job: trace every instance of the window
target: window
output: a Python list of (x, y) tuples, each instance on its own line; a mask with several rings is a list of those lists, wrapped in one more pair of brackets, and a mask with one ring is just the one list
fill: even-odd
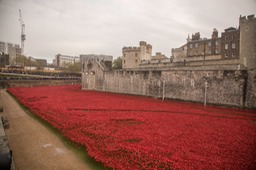
[(195, 47), (197, 48), (198, 47), (198, 43), (195, 43)]
[(198, 50), (195, 50), (195, 54), (198, 55)]
[(135, 53), (135, 57), (138, 57), (138, 53)]
[(235, 35), (234, 36), (233, 34), (232, 39), (235, 39)]
[(219, 45), (219, 41), (217, 40), (215, 43), (215, 45)]
[(208, 54), (211, 54), (211, 49), (209, 49), (208, 52)]
[(232, 49), (235, 49), (236, 45), (235, 43), (232, 43)]
[(125, 65), (125, 60), (123, 60), (123, 61)]
[(228, 40), (228, 38), (229, 37), (225, 36), (225, 40)]
[(208, 46), (211, 46), (211, 42), (212, 41), (208, 42)]
[(126, 56), (124, 52), (123, 56), (125, 57)]
[[(139, 61), (136, 59), (135, 62), (136, 63)], [(137, 53), (136, 52), (136, 54), (137, 54)]]
[(192, 48), (192, 44), (190, 44), (190, 48)]
[(227, 51), (228, 47), (228, 44), (225, 44), (225, 48)]
[(219, 53), (218, 49), (215, 49), (215, 54), (218, 54)]
[(228, 54), (226, 52), (225, 55), (226, 59), (228, 56)]
[(232, 53), (232, 57), (236, 57), (236, 54), (234, 53)]

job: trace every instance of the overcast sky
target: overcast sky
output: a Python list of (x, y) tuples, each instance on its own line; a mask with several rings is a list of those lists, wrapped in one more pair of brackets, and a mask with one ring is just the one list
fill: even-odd
[(216, 27), (220, 35), (226, 27), (239, 27), (239, 15), (245, 15), (256, 14), (256, 0), (0, 0), (0, 41), (20, 44), (20, 37), (21, 31), (19, 19), (19, 9), (21, 9), (24, 22), (26, 26), (25, 31), (26, 36), (25, 45), (25, 54), (37, 58), (46, 58), (50, 63), (57, 53), (74, 56), (79, 56), (79, 54), (104, 54), (111, 55), (115, 58), (122, 55), (122, 48), (125, 46), (139, 46), (139, 41), (145, 41), (149, 43), (153, 46), (153, 53), (158, 52), (163, 52), (168, 58), (171, 54), (171, 49), (179, 47), (185, 43), (188, 35), (196, 32), (200, 32), (202, 37), (211, 37), (212, 29)]

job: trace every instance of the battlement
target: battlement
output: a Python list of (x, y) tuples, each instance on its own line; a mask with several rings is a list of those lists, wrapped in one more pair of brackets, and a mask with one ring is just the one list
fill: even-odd
[(128, 46), (130, 47), (123, 47), (122, 51), (125, 52), (136, 52), (134, 51), (139, 52), (140, 51), (140, 47), (134, 47)]
[(123, 47), (122, 51), (125, 52), (140, 52), (140, 50), (146, 47), (147, 50), (152, 50), (152, 45), (148, 44), (144, 41), (140, 41), (139, 45), (141, 46), (137, 47), (133, 47), (131, 46), (127, 47)]
[(148, 44), (147, 45), (147, 49), (152, 49), (152, 45)]
[(241, 14), (239, 20), (242, 21), (250, 21), (256, 19), (256, 16), (255, 18), (254, 14), (246, 16), (241, 16)]
[(140, 46), (146, 46), (147, 49), (152, 49), (152, 45), (150, 44), (148, 44), (144, 41), (140, 41)]
[(140, 43), (140, 47), (142, 45), (146, 45), (148, 44), (144, 41), (140, 41), (139, 45)]
[(192, 41), (196, 40), (200, 40), (200, 32), (196, 32), (195, 34), (192, 34)]

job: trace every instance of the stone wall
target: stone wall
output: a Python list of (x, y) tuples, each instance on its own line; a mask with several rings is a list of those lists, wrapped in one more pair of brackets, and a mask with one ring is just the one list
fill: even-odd
[(3, 110), (1, 110), (0, 113), (0, 155), (1, 159), (0, 168), (13, 170), (17, 169), (15, 165), (14, 158), (13, 160), (12, 153), (11, 148), (10, 148), (7, 136), (5, 130), (5, 129), (9, 128), (9, 123), (7, 118), (6, 115), (2, 115)]
[(102, 72), (101, 76), (95, 75), (85, 76), (84, 75), (82, 89), (88, 89), (88, 82), (90, 89), (119, 93), (140, 95), (149, 96), (157, 98), (163, 98), (174, 99), (204, 103), (206, 98), (207, 104), (227, 105), (231, 106), (246, 107), (252, 108), (256, 107), (256, 71), (254, 70), (249, 71), (245, 70), (231, 69), (214, 70), (209, 68), (203, 69), (198, 69), (194, 68), (190, 70), (188, 68), (185, 70), (163, 70), (131, 71), (133, 70), (125, 71), (124, 70), (109, 72)]
[(247, 85), (246, 89), (247, 89), (245, 94), (246, 96), (245, 95), (246, 101), (246, 107), (252, 108), (256, 109), (256, 69), (252, 70), (248, 70), (248, 76)]
[(12, 80), (8, 81), (0, 81), (1, 86), (0, 87), (0, 88), (17, 87), (25, 87), (42, 86), (53, 86), (64, 85), (75, 84), (79, 84), (82, 82), (79, 80)]
[[(206, 65), (208, 66), (213, 65), (213, 66), (218, 65), (240, 65), (239, 60), (240, 59), (222, 59), (220, 60), (221, 55), (212, 55), (206, 57), (205, 62), (203, 56), (194, 57), (190, 57), (186, 58), (188, 60), (185, 60), (177, 62), (173, 62), (170, 60), (158, 60), (158, 62), (156, 62), (152, 63), (151, 61), (147, 61), (141, 62), (139, 67), (142, 68), (158, 68), (162, 69), (164, 67), (168, 67), (168, 69), (172, 67), (191, 66), (195, 66), (200, 67)], [(137, 68), (132, 68), (135, 69)], [(127, 69), (126, 67), (125, 69)]]
[(243, 90), (245, 78), (245, 71), (223, 70), (225, 71), (166, 71), (162, 72), (162, 78), (165, 79), (165, 94), (166, 98), (185, 100), (187, 101), (204, 102), (206, 94), (206, 99), (207, 103), (227, 105), (242, 106), (244, 105), (243, 94)]

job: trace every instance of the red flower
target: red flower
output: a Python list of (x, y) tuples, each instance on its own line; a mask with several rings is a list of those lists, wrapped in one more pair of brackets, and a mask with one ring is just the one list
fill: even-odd
[(81, 145), (86, 146), (88, 154), (96, 160), (101, 162), (107, 167), (111, 167), (117, 169), (255, 169), (256, 141), (256, 125), (255, 127), (256, 116), (255, 111), (248, 111), (237, 109), (231, 109), (216, 107), (210, 107), (204, 108), (201, 104), (184, 103), (169, 101), (162, 101), (150, 98), (109, 93), (90, 91), (84, 91), (80, 90), (80, 86), (53, 86), (51, 87), (15, 88), (8, 89), (23, 105), (29, 108), (32, 112), (48, 122), (65, 136), (71, 140)]

